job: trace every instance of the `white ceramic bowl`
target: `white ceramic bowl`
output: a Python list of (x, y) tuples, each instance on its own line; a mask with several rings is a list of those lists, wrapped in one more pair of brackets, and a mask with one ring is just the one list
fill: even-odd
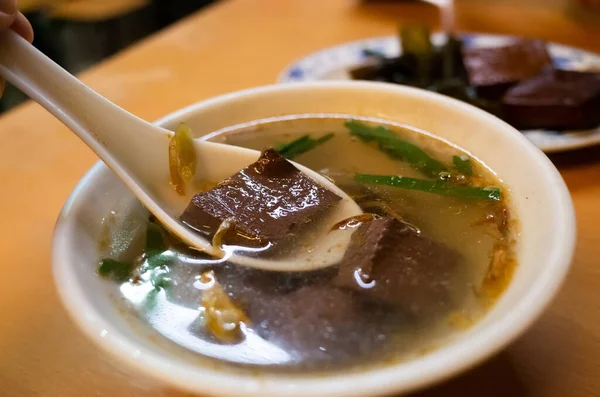
[(132, 327), (106, 294), (105, 282), (95, 272), (99, 256), (98, 243), (102, 219), (118, 200), (132, 196), (117, 178), (102, 163), (96, 164), (77, 186), (66, 203), (56, 226), (53, 250), (54, 275), (59, 294), (73, 319), (94, 342), (112, 354), (149, 375), (186, 390), (214, 396), (291, 397), (370, 396), (407, 392), (443, 380), (475, 365), (507, 345), (529, 327), (555, 295), (569, 268), (575, 241), (575, 217), (569, 193), (560, 175), (548, 158), (517, 131), (497, 118), (464, 103), (436, 94), (397, 85), (361, 82), (320, 82), (292, 85), (277, 85), (238, 92), (195, 104), (158, 121), (161, 126), (172, 128), (181, 121), (187, 121), (198, 136), (235, 124), (267, 117), (304, 113), (342, 113), (383, 118), (415, 126), (455, 143), (473, 154), (494, 170), (509, 187), (521, 229), (518, 247), (518, 268), (511, 284), (499, 301), (480, 322), (442, 348), (416, 360), (350, 374), (339, 372), (323, 375), (288, 375), (224, 370), (218, 366), (194, 364), (151, 342)]

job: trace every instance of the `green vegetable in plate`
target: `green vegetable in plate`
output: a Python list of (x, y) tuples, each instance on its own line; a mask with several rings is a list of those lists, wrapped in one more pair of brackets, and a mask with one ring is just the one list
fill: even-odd
[(384, 126), (371, 127), (356, 120), (350, 119), (345, 122), (345, 126), (350, 130), (351, 135), (356, 136), (365, 141), (373, 141), (377, 143), (380, 149), (392, 157), (406, 161), (424, 174), (431, 177), (437, 177), (442, 172), (447, 170), (447, 167), (439, 161), (432, 158), (424, 151), (419, 147), (400, 138), (393, 132)]
[(330, 133), (316, 139), (311, 138), (309, 135), (305, 135), (293, 141), (278, 146), (276, 149), (282, 156), (288, 159), (292, 159), (297, 156), (306, 152), (322, 144), (334, 137), (334, 133)]
[(383, 185), (412, 190), (422, 191), (441, 195), (458, 197), (463, 198), (488, 200), (499, 201), (501, 196), (501, 191), (499, 187), (476, 187), (457, 185), (448, 182), (437, 180), (425, 180), (399, 176), (361, 174), (357, 174), (354, 179), (357, 183)]
[[(453, 35), (448, 37), (446, 42), (439, 51), (442, 59), (442, 76), (443, 80), (452, 80), (460, 77), (464, 77), (466, 73), (462, 59), (462, 41)], [(462, 82), (466, 84), (466, 81)]]
[(416, 77), (420, 85), (425, 85), (431, 80), (432, 66), (432, 61), (434, 57), (434, 48), (430, 40), (430, 31), (428, 27), (423, 25), (417, 25), (413, 26), (407, 26), (402, 28), (400, 33), (403, 53), (409, 56), (414, 56), (417, 60), (418, 66), (416, 72)]
[(131, 275), (132, 270), (132, 266), (116, 260), (110, 258), (106, 258), (99, 261), (98, 273), (102, 276), (117, 281), (124, 281), (128, 279)]

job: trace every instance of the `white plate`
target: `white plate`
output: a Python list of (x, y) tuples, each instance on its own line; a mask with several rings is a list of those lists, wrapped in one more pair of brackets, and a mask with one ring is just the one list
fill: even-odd
[[(367, 57), (363, 51), (368, 50), (379, 52), (387, 57), (397, 57), (401, 52), (398, 36), (386, 36), (345, 43), (313, 53), (295, 62), (286, 68), (280, 75), (278, 81), (283, 82), (292, 82), (322, 80), (350, 80), (348, 70), (364, 63)], [(524, 135), (543, 151), (549, 153), (570, 150), (600, 144), (600, 125), (597, 129), (581, 131), (570, 131), (530, 130), (522, 131)], [(556, 65), (561, 68), (575, 70), (600, 70), (600, 55), (591, 53), (580, 49), (554, 43), (548, 43), (548, 50)], [(516, 38), (512, 36), (473, 34), (465, 34), (460, 37), (468, 47), (489, 47), (503, 45)], [(432, 38), (433, 44), (440, 45), (446, 40), (442, 33), (434, 33)]]

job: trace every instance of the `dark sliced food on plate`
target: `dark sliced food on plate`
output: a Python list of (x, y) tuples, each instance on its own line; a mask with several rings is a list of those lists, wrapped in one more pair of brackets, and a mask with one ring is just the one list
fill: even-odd
[(225, 220), (233, 220), (233, 226), (225, 235), (223, 241), (228, 244), (255, 247), (264, 246), (268, 243), (275, 244), (291, 232), (307, 223), (342, 198), (324, 188), (303, 173), (273, 149), (266, 149), (257, 161), (226, 180), (222, 181), (214, 188), (206, 192), (196, 194), (180, 218), (183, 222), (200, 233), (211, 237)]
[(523, 80), (535, 76), (548, 67), (552, 67), (552, 61), (546, 49), (546, 43), (540, 40), (521, 40), (507, 46), (484, 48), (463, 48), (463, 58), (470, 85), (475, 88), (478, 96), (489, 99), (499, 99), (509, 87)]
[(499, 117), (519, 129), (575, 130), (597, 128), (600, 123), (600, 92), (597, 72), (559, 70), (554, 66), (545, 41), (530, 39), (516, 39), (507, 45), (492, 47), (467, 47), (457, 37), (450, 37), (446, 44), (437, 48), (424, 38), (429, 31), (421, 27), (410, 27), (402, 30), (401, 39), (403, 52), (399, 57), (387, 58), (380, 55), (374, 56), (364, 65), (349, 71), (353, 79), (381, 81), (424, 88), (467, 102)]
[(517, 128), (526, 129), (551, 128), (558, 129), (585, 129), (594, 128), (600, 125), (600, 73), (549, 69), (538, 75), (522, 82), (508, 90), (502, 100), (506, 120)]

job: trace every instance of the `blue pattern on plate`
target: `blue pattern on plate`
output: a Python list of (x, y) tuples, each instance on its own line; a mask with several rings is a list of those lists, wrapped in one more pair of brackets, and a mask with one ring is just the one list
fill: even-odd
[(559, 56), (553, 56), (552, 58), (554, 65), (556, 68), (567, 69), (571, 69), (572, 67), (572, 63), (577, 62), (573, 57)]
[(295, 80), (302, 80), (305, 74), (303, 69), (299, 67), (294, 67), (296, 68), (292, 68), (289, 72), (289, 77)]
[(361, 51), (361, 58), (366, 59), (372, 58), (374, 55), (381, 56), (385, 57), (386, 55), (385, 48), (379, 47), (381, 48), (363, 48)]
[(476, 35), (470, 34), (464, 34), (460, 36), (460, 37), (465, 47), (472, 47), (476, 38)]

